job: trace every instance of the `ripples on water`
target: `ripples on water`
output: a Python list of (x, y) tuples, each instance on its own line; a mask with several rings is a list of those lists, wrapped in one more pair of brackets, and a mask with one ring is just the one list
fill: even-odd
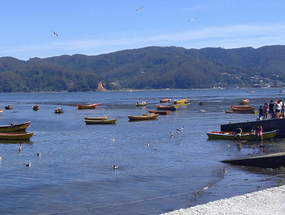
[[(0, 108), (12, 103), (13, 110), (4, 110), (0, 117), (1, 125), (29, 121), (33, 121), (27, 131), (35, 133), (30, 142), (22, 142), (22, 152), (18, 151), (18, 144), (0, 140), (0, 155), (3, 159), (0, 163), (1, 186), (0, 191), (0, 214), (54, 214), (58, 212), (65, 214), (157, 214), (191, 206), (209, 200), (226, 197), (219, 189), (215, 191), (211, 187), (225, 186), (229, 191), (228, 195), (239, 193), (228, 186), (234, 179), (240, 192), (248, 192), (257, 189), (255, 185), (245, 185), (245, 180), (260, 181), (266, 176), (240, 168), (229, 166), (220, 162), (220, 160), (240, 157), (260, 153), (259, 148), (245, 143), (239, 151), (234, 141), (208, 141), (206, 132), (212, 130), (220, 130), (220, 125), (225, 123), (252, 120), (258, 117), (252, 114), (226, 114), (222, 111), (229, 109), (229, 105), (238, 105), (239, 99), (250, 98), (250, 104), (257, 108), (265, 102), (283, 97), (277, 89), (260, 89), (253, 93), (247, 93), (248, 90), (198, 90), (107, 92), (73, 93), (31, 93), (1, 94)], [(165, 116), (159, 116), (158, 120), (152, 121), (129, 122), (127, 116), (144, 114), (149, 109), (155, 109), (155, 105), (163, 98), (180, 99), (187, 98), (190, 103)], [(118, 119), (116, 125), (85, 125), (83, 117), (104, 116)], [(265, 151), (283, 151), (284, 145), (281, 139), (269, 141)], [(98, 103), (98, 108), (94, 110), (76, 110), (75, 103)], [(149, 102), (147, 108), (136, 108), (135, 103), (142, 100)], [(183, 133), (175, 133), (172, 139), (168, 133), (184, 126)], [(54, 114), (54, 109), (60, 105), (64, 110), (64, 114)], [(207, 186), (211, 186), (206, 197), (199, 191)], [(40, 111), (33, 111), (31, 106), (36, 103), (40, 105)], [(32, 162), (31, 168), (24, 166), (27, 162)], [(118, 171), (111, 168), (114, 164), (119, 166)], [(203, 101), (205, 105), (199, 106), (198, 101)], [(224, 179), (223, 170), (228, 171)], [(271, 186), (271, 184), (264, 183), (264, 186)], [(36, 156), (39, 151), (41, 156)]]

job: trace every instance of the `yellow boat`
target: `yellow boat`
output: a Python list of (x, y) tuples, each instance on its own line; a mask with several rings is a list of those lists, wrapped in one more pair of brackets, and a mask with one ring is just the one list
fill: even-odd
[(99, 119), (95, 120), (91, 120), (85, 119), (85, 123), (88, 124), (115, 124), (117, 120), (118, 119), (113, 119), (107, 120), (108, 119), (103, 119), (99, 120), (101, 119), (97, 120)]
[(106, 120), (108, 118), (107, 114), (106, 116), (98, 117), (87, 117), (83, 119), (87, 120)]
[(30, 125), (31, 121), (27, 122), (19, 124), (13, 124), (13, 123), (9, 125), (0, 125), (0, 132), (8, 132), (21, 131), (25, 131), (28, 126)]
[(14, 134), (6, 133), (0, 133), (0, 140), (26, 140), (30, 139), (33, 135), (35, 133), (12, 133)]
[(160, 114), (143, 114), (145, 115), (137, 116), (128, 116), (128, 117), (130, 121), (134, 121), (137, 120), (135, 121), (142, 120), (154, 120), (158, 118), (156, 117)]
[(174, 100), (173, 103), (176, 104), (186, 104), (187, 100), (188, 99), (183, 99), (181, 100)]

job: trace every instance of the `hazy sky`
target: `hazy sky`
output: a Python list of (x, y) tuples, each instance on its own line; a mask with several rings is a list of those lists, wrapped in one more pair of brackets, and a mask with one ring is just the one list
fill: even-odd
[[(139, 48), (151, 46), (174, 46), (188, 48), (218, 47), (229, 48), (252, 47), (256, 48), (267, 45), (285, 45), (285, 0), (168, 0), (0, 0), (0, 57), (9, 56), (24, 60), (35, 57), (43, 58), (67, 54), (71, 55), (75, 54), (96, 55), (122, 50)], [(52, 31), (58, 33), (57, 37)]]

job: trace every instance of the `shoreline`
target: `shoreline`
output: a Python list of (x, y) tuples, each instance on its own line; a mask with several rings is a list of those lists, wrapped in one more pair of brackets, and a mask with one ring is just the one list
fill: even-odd
[(204, 214), (205, 215), (225, 214), (229, 215), (234, 214), (252, 215), (267, 214), (284, 214), (285, 210), (285, 204), (282, 202), (285, 197), (285, 185), (284, 185), (258, 191), (236, 196), (230, 198), (217, 200), (204, 204), (194, 206), (187, 209), (181, 209), (167, 213), (162, 214), (165, 215), (198, 215)]

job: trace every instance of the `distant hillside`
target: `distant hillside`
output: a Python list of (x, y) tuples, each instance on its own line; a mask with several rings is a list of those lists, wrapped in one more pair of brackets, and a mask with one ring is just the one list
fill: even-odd
[(61, 91), (93, 91), (97, 90), (99, 82), (103, 83), (104, 87), (109, 90), (126, 89), (158, 89), (173, 88), (182, 89), (223, 87), (281, 87), (285, 86), (285, 46), (267, 46), (256, 49), (250, 48), (227, 49), (219, 48), (188, 49), (177, 47), (148, 47), (139, 49), (119, 51), (112, 53), (95, 56), (76, 55), (70, 56), (65, 55), (61, 56), (42, 59), (38, 58), (34, 58), (27, 61), (22, 61), (10, 57), (0, 58), (0, 92)]

